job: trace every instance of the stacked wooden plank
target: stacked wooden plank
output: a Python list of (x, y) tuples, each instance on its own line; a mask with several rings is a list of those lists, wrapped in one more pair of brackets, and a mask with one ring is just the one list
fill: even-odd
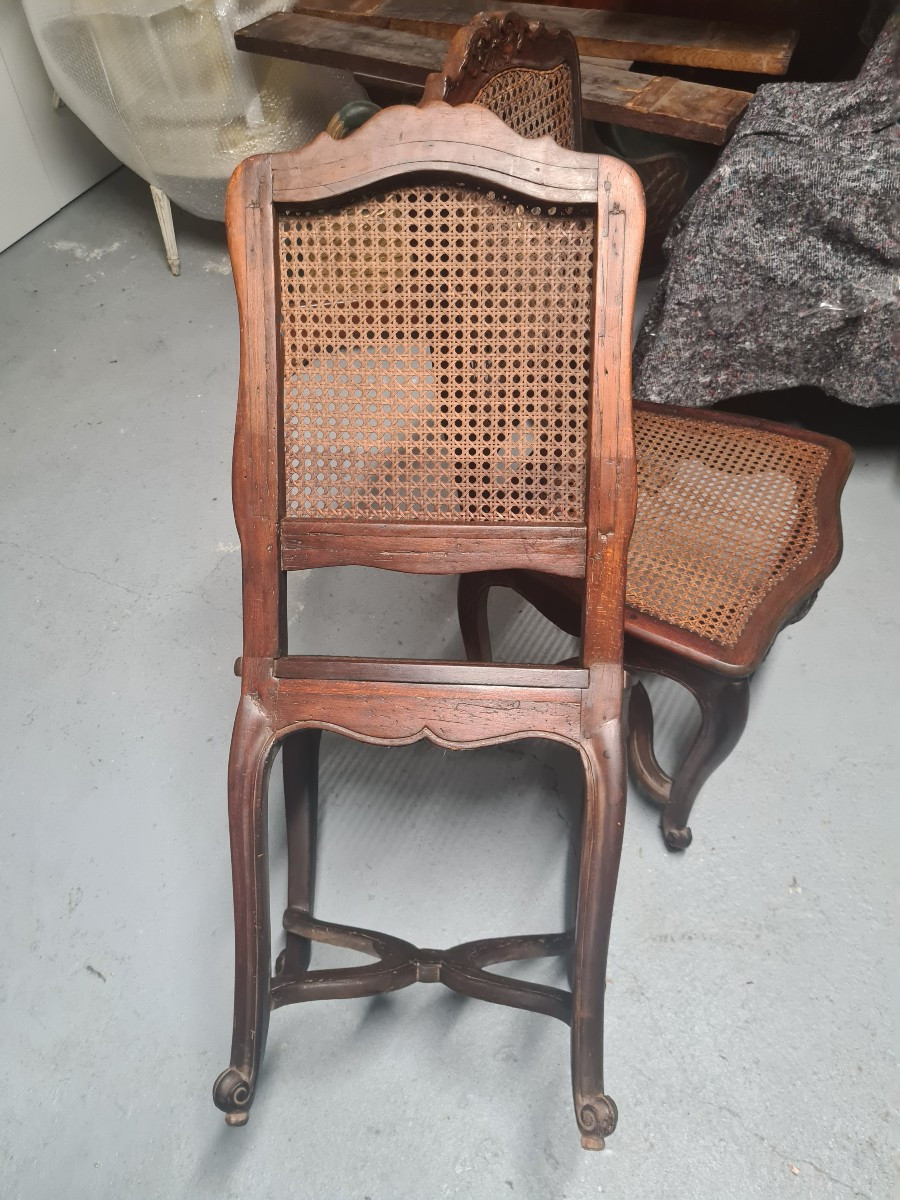
[[(582, 56), (583, 113), (587, 117), (716, 144), (725, 143), (752, 96), (749, 92), (630, 70), (631, 61), (779, 75), (785, 72), (796, 40), (793, 30), (754, 29), (723, 22), (517, 3), (511, 6), (525, 17), (567, 27), (575, 37)], [(244, 50), (351, 70), (365, 86), (393, 86), (409, 91), (421, 87), (428, 73), (441, 69), (449, 38), (488, 4), (480, 0), (342, 0), (304, 0), (289, 12), (276, 13), (235, 33), (236, 44)]]
[[(797, 37), (789, 30), (755, 29), (730, 23), (630, 13), (578, 9), (516, 2), (510, 6), (527, 19), (566, 26), (574, 36), (582, 54), (596, 57), (634, 60), (779, 75), (786, 71)], [(484, 0), (350, 0), (302, 0), (293, 7), (295, 12), (367, 26), (448, 38), (485, 7)]]

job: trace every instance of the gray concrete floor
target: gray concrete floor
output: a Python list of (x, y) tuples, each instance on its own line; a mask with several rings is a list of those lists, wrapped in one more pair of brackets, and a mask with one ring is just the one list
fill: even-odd
[[(615, 917), (608, 986), (608, 1080), (621, 1120), (605, 1154), (582, 1153), (570, 1107), (566, 1029), (553, 1021), (419, 987), (385, 999), (295, 1007), (273, 1015), (265, 1074), (248, 1127), (228, 1130), (210, 1101), (211, 1082), (228, 1061), (232, 956), (224, 767), (238, 687), (230, 668), (240, 646), (239, 559), (228, 491), (237, 362), (235, 309), (221, 228), (178, 218), (183, 276), (168, 275), (147, 190), (123, 170), (79, 200), (0, 257), (2, 352), (0, 563), (2, 567), (2, 1037), (6, 1079), (0, 1106), (1, 1190), (5, 1197), (203, 1198), (573, 1200), (599, 1195), (638, 1200), (887, 1200), (889, 1189), (893, 939), (888, 928), (897, 841), (898, 480), (885, 414), (845, 414), (859, 456), (844, 501), (845, 559), (807, 620), (783, 633), (759, 677), (745, 739), (708, 785), (694, 815), (694, 846), (682, 857), (664, 851), (652, 808), (632, 796)], [(559, 928), (580, 798), (577, 764), (567, 750), (538, 742), (453, 756), (425, 743), (391, 751), (325, 738), (319, 913), (441, 946), (477, 936)], [(347, 570), (298, 578), (291, 597), (295, 647), (430, 656), (459, 655), (451, 579), (421, 580)], [(553, 658), (566, 639), (501, 597), (493, 617), (505, 655)], [(676, 755), (693, 714), (671, 688), (657, 695), (666, 755)], [(275, 889), (284, 880), (277, 771), (271, 788)]]

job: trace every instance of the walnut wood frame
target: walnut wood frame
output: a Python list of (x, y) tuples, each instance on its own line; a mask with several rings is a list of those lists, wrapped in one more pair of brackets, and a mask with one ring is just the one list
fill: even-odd
[[(244, 625), (241, 690), (228, 765), (236, 943), (232, 1061), (216, 1082), (213, 1099), (233, 1126), (246, 1123), (257, 1083), (271, 1009), (295, 1001), (377, 994), (419, 981), (440, 981), (457, 992), (570, 1020), (573, 1096), (583, 1146), (597, 1149), (616, 1124), (616, 1107), (604, 1091), (602, 1041), (605, 966), (625, 806), (622, 639), (625, 561), (635, 502), (630, 386), (630, 337), (644, 216), (640, 185), (633, 171), (618, 160), (563, 151), (548, 138), (526, 141), (481, 107), (434, 104), (385, 110), (343, 141), (321, 135), (301, 151), (250, 158), (237, 169), (229, 187), (226, 219), (239, 309), (241, 362), (233, 473), (234, 505), (242, 552)], [(503, 190), (503, 194), (585, 209), (595, 220), (595, 270), (588, 477), (585, 527), (506, 526), (508, 560), (584, 577), (587, 593), (581, 666), (568, 668), (306, 658), (286, 654), (285, 571), (327, 563), (357, 563), (406, 571), (478, 571), (497, 563), (496, 540), (476, 526), (369, 527), (366, 522), (316, 523), (285, 517), (275, 219), (278, 205), (340, 206), (347, 198), (400, 179), (459, 182)], [(311, 916), (315, 841), (316, 767), (321, 728), (379, 745), (401, 745), (425, 738), (454, 750), (540, 735), (577, 748), (585, 768), (586, 791), (575, 931), (560, 935), (489, 939), (444, 951), (419, 949), (388, 935), (326, 923)], [(266, 783), (274, 749), (283, 742), (290, 859), (285, 949), (271, 975), (267, 870)], [(573, 950), (573, 993), (507, 979), (484, 970), (491, 963), (560, 952)], [(310, 942), (317, 940), (353, 947), (379, 959), (369, 967), (308, 971)]]

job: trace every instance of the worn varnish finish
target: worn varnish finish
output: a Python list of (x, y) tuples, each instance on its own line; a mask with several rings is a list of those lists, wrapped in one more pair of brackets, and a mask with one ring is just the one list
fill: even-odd
[[(245, 51), (352, 71), (364, 86), (392, 86), (413, 94), (424, 84), (428, 74), (442, 69), (448, 45), (445, 39), (291, 12), (278, 12), (235, 32), (235, 45)], [(725, 144), (753, 95), (749, 92), (691, 82), (671, 77), (628, 71), (628, 62), (613, 61), (581, 55), (582, 113), (586, 119), (610, 122), (718, 145)]]
[[(586, 55), (777, 75), (784, 75), (796, 42), (796, 33), (789, 29), (771, 29), (638, 13), (593, 11), (523, 3), (515, 5), (515, 10), (528, 20), (566, 26), (575, 37), (581, 54)], [(426, 6), (416, 0), (301, 0), (293, 6), (296, 12), (436, 37), (448, 37), (484, 7), (482, 0), (432, 0)]]
[[(598, 1149), (616, 1124), (616, 1109), (604, 1090), (602, 1047), (605, 965), (625, 806), (622, 640), (625, 561), (635, 502), (630, 392), (630, 335), (643, 224), (643, 200), (635, 173), (618, 160), (563, 151), (548, 138), (526, 141), (481, 107), (434, 104), (386, 110), (341, 142), (322, 135), (300, 152), (251, 158), (237, 169), (228, 192), (227, 221), (241, 329), (241, 371), (233, 473), (235, 514), (242, 546), (244, 631), (241, 690), (228, 771), (236, 934), (235, 1005), (231, 1064), (215, 1083), (214, 1098), (231, 1125), (246, 1122), (258, 1078), (270, 1010), (291, 1002), (376, 994), (420, 981), (571, 1022), (573, 1098), (583, 1146)], [(593, 228), (589, 295), (590, 336), (579, 352), (588, 357), (582, 422), (571, 423), (572, 437), (584, 439), (587, 482), (579, 523), (549, 530), (539, 519), (545, 500), (522, 490), (509, 473), (507, 452), (477, 466), (487, 482), (460, 475), (458, 502), (466, 517), (451, 528), (428, 517), (393, 525), (340, 515), (331, 491), (322, 490), (327, 522), (285, 516), (289, 498), (311, 481), (299, 443), (285, 464), (284, 413), (318, 402), (314, 387), (293, 398), (310, 371), (338, 369), (340, 357), (360, 362), (386, 344), (378, 330), (394, 330), (396, 360), (408, 361), (412, 330), (426, 329), (420, 351), (438, 363), (424, 410), (417, 408), (416, 438), (437, 439), (452, 462), (475, 453), (481, 429), (540, 429), (555, 438), (550, 360), (508, 367), (541, 375), (526, 396), (516, 386), (501, 403), (478, 407), (478, 387), (497, 386), (503, 369), (465, 383), (447, 348), (487, 336), (461, 316), (450, 334), (442, 316), (461, 311), (454, 298), (472, 292), (479, 268), (456, 247), (472, 246), (458, 189), (493, 193), (498, 224), (532, 221), (530, 237), (577, 214)], [(422, 949), (375, 931), (333, 925), (312, 916), (318, 735), (323, 727), (372, 744), (399, 745), (426, 738), (454, 750), (538, 736), (576, 747), (585, 766), (586, 794), (576, 925), (568, 934), (486, 939), (446, 950)], [(339, 559), (404, 571), (431, 570), (451, 550), (454, 570), (480, 571), (496, 563), (497, 531), (479, 526), (477, 500), (496, 487), (518, 488), (518, 516), (502, 525), (510, 560), (526, 567), (543, 538), (561, 570), (587, 578), (583, 662), (573, 667), (299, 657), (286, 653), (285, 570)], [(286, 220), (294, 231), (303, 211), (327, 214), (340, 229), (353, 212), (355, 248), (335, 249), (345, 268), (331, 295), (315, 292), (316, 318), (332, 322), (326, 340), (294, 345), (289, 368), (281, 330), (285, 304), (293, 304), (292, 337), (303, 339), (295, 305), (307, 281), (303, 244), (278, 266)], [(274, 749), (283, 742), (290, 860), (285, 949), (270, 976), (265, 781)], [(564, 952), (573, 949), (573, 992), (508, 979), (485, 969), (498, 962)], [(308, 971), (310, 944), (317, 940), (362, 950), (378, 959), (366, 967)], [(421, 206), (425, 183), (435, 209), (413, 228), (386, 214), (379, 197), (406, 187)], [(529, 339), (556, 336), (553, 306), (503, 305), (505, 338), (530, 310)], [(495, 263), (503, 296), (527, 296), (518, 254), (504, 250)], [(397, 256), (411, 265), (406, 287), (383, 291), (384, 279), (395, 279)], [(389, 380), (367, 411), (390, 412), (397, 403)], [(337, 405), (350, 429), (359, 403), (350, 391)], [(340, 523), (347, 530), (345, 550), (328, 541)], [(494, 255), (493, 234), (486, 230), (479, 251)], [(472, 404), (481, 414), (474, 423), (456, 418)], [(523, 433), (509, 442), (521, 454)]]
[(446, 523), (428, 526), (397, 523), (366, 522), (366, 527), (347, 530), (347, 522), (318, 520), (302, 521), (287, 517), (282, 523), (282, 563), (285, 569), (306, 569), (325, 566), (368, 565), (428, 574), (456, 574), (464, 570), (475, 552), (497, 566), (513, 566), (524, 561), (560, 575), (583, 576), (585, 561), (585, 531), (583, 526), (550, 525), (522, 528), (506, 525), (484, 525), (476, 527)]

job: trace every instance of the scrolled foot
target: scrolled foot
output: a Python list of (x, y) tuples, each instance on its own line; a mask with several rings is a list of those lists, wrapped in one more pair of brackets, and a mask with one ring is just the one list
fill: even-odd
[(582, 1148), (590, 1150), (603, 1150), (605, 1146), (605, 1138), (615, 1131), (618, 1118), (617, 1107), (609, 1096), (601, 1095), (594, 1098), (590, 1104), (583, 1104), (578, 1111), (578, 1123), (581, 1134)]
[(663, 829), (663, 835), (666, 846), (671, 850), (680, 851), (684, 851), (691, 845), (692, 839), (692, 833), (690, 827), (676, 828), (666, 828), (664, 824)]
[(235, 1126), (246, 1124), (249, 1118), (249, 1107), (252, 1100), (252, 1087), (250, 1081), (236, 1069), (230, 1067), (221, 1073), (214, 1084), (213, 1097), (215, 1105), (226, 1114), (226, 1123)]

